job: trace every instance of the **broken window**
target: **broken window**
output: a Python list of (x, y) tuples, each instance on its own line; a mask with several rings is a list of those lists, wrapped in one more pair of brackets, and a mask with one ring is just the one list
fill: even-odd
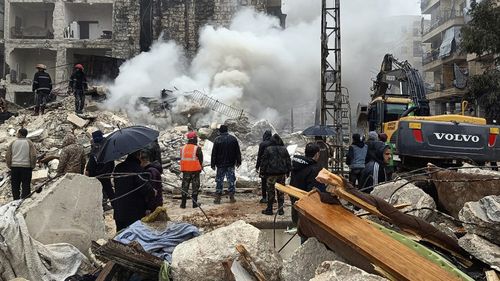
[(56, 51), (45, 49), (28, 48), (24, 49), (16, 48), (9, 55), (8, 53), (6, 59), (10, 69), (10, 79), (11, 83), (16, 84), (31, 86), (34, 75), (36, 71), (35, 66), (37, 64), (44, 64), (48, 67), (47, 71), (54, 81), (55, 71)]
[(10, 22), (8, 25), (10, 29), (10, 37), (14, 39), (54, 39), (54, 32), (52, 24), (53, 20), (54, 3), (12, 3), (10, 9)]

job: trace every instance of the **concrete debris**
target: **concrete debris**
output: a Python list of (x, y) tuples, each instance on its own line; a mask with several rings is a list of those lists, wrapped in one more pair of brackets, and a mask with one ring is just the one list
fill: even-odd
[[(411, 205), (400, 210), (404, 212), (414, 209), (426, 208), (435, 209), (436, 205), (433, 199), (421, 189), (405, 180), (399, 180), (395, 182), (391, 182), (375, 187), (371, 194), (381, 198), (393, 205), (404, 204), (411, 204)], [(413, 211), (409, 214), (425, 219), (429, 218), (434, 213), (430, 210), (423, 209), (421, 210)]]
[(49, 174), (49, 170), (47, 169), (41, 169), (43, 170), (38, 170), (33, 172), (32, 175), (32, 181), (41, 180), (46, 179), (47, 178)]
[(173, 252), (172, 261), (172, 276), (174, 280), (179, 281), (210, 280), (224, 280), (224, 269), (221, 262), (237, 257), (238, 253), (235, 248), (238, 244), (243, 244), (250, 254), (254, 259), (255, 263), (264, 274), (268, 280), (278, 280), (282, 266), (282, 260), (278, 253), (272, 248), (262, 232), (253, 226), (242, 221), (238, 221), (230, 225), (213, 231), (185, 242), (177, 246)]
[(476, 234), (486, 239), (495, 244), (500, 245), (500, 196), (487, 196), (476, 202), (467, 202), (459, 214), (459, 219), (464, 222), (464, 227), (468, 233)]
[(67, 115), (67, 120), (78, 127), (81, 128), (85, 127), (89, 122), (89, 120), (83, 119), (76, 115), (71, 113)]
[(383, 281), (388, 279), (381, 277), (376, 275), (370, 274), (356, 267), (351, 266), (345, 263), (338, 261), (324, 261), (316, 270), (316, 276), (309, 281)]
[(46, 186), (45, 186), (42, 192), (34, 195), (24, 201), (20, 209), (24, 215), (29, 232), (33, 238), (45, 244), (60, 243), (62, 242), (71, 244), (77, 248), (83, 253), (87, 253), (91, 245), (91, 241), (104, 237), (104, 227), (102, 205), (102, 188), (100, 182), (96, 179), (77, 174), (67, 174)]
[(494, 270), (500, 271), (500, 246), (493, 244), (477, 235), (473, 234), (467, 234), (458, 240), (460, 246), (465, 250), (478, 259), (491, 266)]
[(482, 169), (476, 170), (476, 168), (470, 169), (465, 164), (464, 169), (460, 169), (459, 172), (447, 170), (435, 170), (431, 175), (431, 179), (436, 187), (439, 202), (449, 214), (458, 219), (458, 214), (467, 202), (477, 201), (488, 195), (500, 195), (500, 173), (493, 171), (489, 171)]
[(327, 249), (326, 246), (313, 237), (306, 240), (306, 242), (296, 249), (290, 259), (284, 261), (283, 266), (282, 275), (281, 273), (282, 280), (286, 280), (307, 281), (314, 277), (316, 268), (323, 262), (325, 261), (344, 260), (339, 257), (333, 252)]

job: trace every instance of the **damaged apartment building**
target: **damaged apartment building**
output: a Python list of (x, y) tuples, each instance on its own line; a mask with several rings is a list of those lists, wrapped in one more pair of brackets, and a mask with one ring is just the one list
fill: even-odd
[(153, 41), (162, 36), (164, 40), (173, 40), (183, 46), (188, 57), (193, 57), (198, 47), (198, 37), (200, 28), (207, 24), (227, 26), (235, 13), (242, 7), (251, 6), (257, 10), (277, 16), (284, 27), (285, 16), (281, 12), (281, 1), (276, 0), (101, 0), (12, 0), (0, 2), (3, 39), (0, 43), (3, 53), (1, 73), (8, 100), (25, 107), (34, 104), (34, 95), (30, 89), (35, 70), (34, 66), (39, 63), (45, 64), (55, 86), (63, 88), (67, 83), (74, 64), (79, 63), (83, 64), (90, 79), (102, 80), (116, 77), (119, 64), (125, 60), (149, 49)]

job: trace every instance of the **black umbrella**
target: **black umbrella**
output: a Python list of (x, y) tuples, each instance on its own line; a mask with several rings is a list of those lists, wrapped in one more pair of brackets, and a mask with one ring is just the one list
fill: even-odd
[(302, 133), (303, 135), (308, 136), (331, 136), (336, 135), (336, 133), (334, 129), (330, 127), (322, 125), (317, 125), (306, 128)]
[(158, 138), (160, 132), (143, 126), (132, 126), (124, 128), (114, 132), (107, 137), (100, 150), (97, 157), (97, 162), (102, 163), (113, 161), (133, 152), (140, 150)]

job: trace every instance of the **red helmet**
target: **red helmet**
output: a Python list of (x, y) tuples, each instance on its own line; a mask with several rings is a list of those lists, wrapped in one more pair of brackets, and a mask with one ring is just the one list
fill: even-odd
[(83, 70), (84, 68), (82, 64), (77, 64), (73, 67), (76, 69), (78, 69)]
[(189, 139), (193, 139), (197, 137), (197, 135), (195, 131), (192, 131), (188, 133), (187, 132), (186, 137)]

